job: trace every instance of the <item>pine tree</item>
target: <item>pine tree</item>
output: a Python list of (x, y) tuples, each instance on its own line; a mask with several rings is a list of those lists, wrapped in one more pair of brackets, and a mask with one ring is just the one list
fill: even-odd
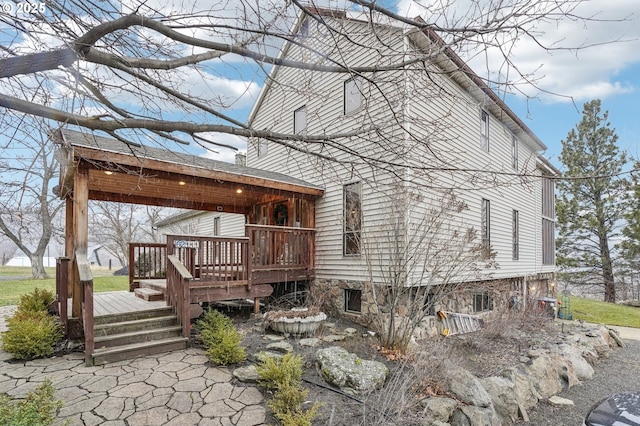
[(622, 231), (623, 239), (620, 245), (621, 262), (624, 281), (625, 286), (623, 288), (625, 291), (624, 297), (640, 298), (640, 289), (638, 285), (637, 271), (640, 267), (640, 176), (636, 170), (640, 170), (640, 161), (636, 161), (634, 168), (635, 172), (631, 173), (630, 187), (627, 193), (627, 199), (626, 210), (624, 215), (625, 225)]
[(626, 182), (619, 176), (627, 163), (626, 153), (620, 151), (617, 145), (618, 137), (608, 121), (608, 112), (601, 113), (601, 100), (594, 100), (584, 104), (582, 120), (568, 134), (566, 140), (562, 141), (562, 152), (560, 158), (566, 170), (558, 185), (559, 197), (557, 204), (559, 235), (557, 242), (558, 252), (558, 265), (574, 278), (574, 282), (593, 285), (601, 285), (604, 289), (604, 300), (613, 303), (616, 299), (611, 243), (618, 235), (618, 228), (624, 212), (624, 194)]

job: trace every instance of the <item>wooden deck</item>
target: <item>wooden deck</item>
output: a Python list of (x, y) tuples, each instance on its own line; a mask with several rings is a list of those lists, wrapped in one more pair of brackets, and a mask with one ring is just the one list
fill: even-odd
[[(94, 293), (94, 316), (97, 317), (105, 315), (133, 312), (162, 308), (167, 306), (165, 301), (157, 301), (149, 302), (135, 296), (134, 293), (126, 291), (115, 291), (113, 292), (106, 292)], [(71, 309), (72, 300), (69, 298), (69, 309)]]

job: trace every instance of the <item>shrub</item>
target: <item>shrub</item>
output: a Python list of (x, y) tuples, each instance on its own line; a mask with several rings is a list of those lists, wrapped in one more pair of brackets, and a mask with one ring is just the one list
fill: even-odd
[(18, 307), (18, 311), (25, 312), (47, 311), (50, 304), (54, 301), (55, 297), (51, 291), (44, 289), (35, 288), (32, 292), (20, 296)]
[(7, 319), (8, 331), (4, 332), (1, 338), (3, 350), (12, 354), (15, 359), (30, 359), (49, 356), (53, 354), (54, 346), (62, 337), (61, 327), (57, 318), (50, 316), (45, 310), (31, 312), (25, 311), (17, 311), (15, 315)]
[(6, 394), (0, 394), (0, 424), (8, 426), (45, 426), (52, 425), (56, 420), (58, 412), (62, 406), (62, 402), (54, 398), (54, 388), (49, 378), (45, 380), (42, 384), (28, 394), (24, 400), (19, 401), (15, 401)]
[(268, 389), (274, 390), (274, 395), (268, 404), (274, 415), (283, 426), (310, 426), (320, 405), (315, 404), (309, 409), (305, 411), (302, 407), (309, 391), (301, 387), (301, 383), (303, 359), (300, 355), (289, 353), (280, 358), (268, 357), (257, 366), (260, 384)]
[(244, 347), (242, 347), (242, 337), (237, 330), (230, 318), (215, 310), (207, 310), (202, 318), (196, 324), (196, 329), (207, 351), (207, 355), (212, 362), (221, 365), (227, 365), (241, 362), (246, 359), (246, 353)]
[(292, 353), (288, 353), (280, 358), (271, 357), (267, 357), (256, 367), (259, 375), (259, 384), (264, 387), (271, 390), (276, 390), (285, 385), (290, 385), (299, 386), (303, 371), (302, 368), (303, 364), (303, 360), (301, 356)]

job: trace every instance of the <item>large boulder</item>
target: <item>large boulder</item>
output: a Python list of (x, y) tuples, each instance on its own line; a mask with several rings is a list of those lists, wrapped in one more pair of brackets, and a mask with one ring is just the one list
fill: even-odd
[(334, 346), (325, 349), (321, 349), (316, 352), (316, 358), (319, 373), (327, 383), (338, 387), (345, 392), (352, 394), (365, 394), (382, 387), (387, 377), (389, 370), (383, 363), (371, 360), (364, 360), (349, 352), (343, 348)]
[(447, 423), (458, 404), (456, 400), (444, 397), (431, 397), (421, 400), (421, 405), (424, 407), (422, 420), (424, 425), (431, 425), (437, 422)]
[(466, 404), (474, 405), (480, 407), (487, 407), (491, 405), (491, 398), (480, 382), (478, 378), (468, 371), (456, 366), (450, 365), (446, 372), (445, 382), (446, 390), (455, 396), (460, 401)]
[(528, 369), (530, 374), (533, 378), (534, 385), (541, 398), (545, 399), (558, 393), (563, 390), (563, 383), (557, 367), (557, 360), (548, 354), (542, 354), (542, 355), (531, 358), (528, 364)]
[(537, 391), (533, 382), (534, 378), (529, 373), (525, 366), (521, 365), (507, 368), (503, 371), (502, 376), (506, 378), (514, 384), (514, 391), (517, 402), (518, 400), (522, 405), (522, 409), (528, 409), (536, 406), (540, 398), (540, 394)]
[(495, 411), (505, 423), (513, 423), (519, 418), (520, 408), (522, 405), (518, 400), (518, 395), (515, 391), (515, 384), (510, 380), (504, 377), (491, 376), (480, 380), (482, 385), (490, 396)]
[(582, 381), (591, 380), (594, 374), (594, 370), (590, 363), (584, 358), (580, 349), (573, 345), (563, 343), (565, 344), (558, 345), (555, 350), (563, 358), (570, 362), (573, 367), (574, 373), (578, 380)]

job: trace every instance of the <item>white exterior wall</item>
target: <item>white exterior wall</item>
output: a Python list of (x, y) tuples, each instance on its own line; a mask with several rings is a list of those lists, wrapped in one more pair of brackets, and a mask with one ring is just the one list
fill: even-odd
[(193, 212), (195, 213), (177, 221), (158, 227), (158, 232), (162, 237), (166, 241), (166, 235), (185, 235), (214, 236), (214, 226), (215, 218), (219, 218), (220, 222), (220, 234), (217, 236), (230, 237), (245, 237), (245, 219), (244, 215), (228, 213), (206, 212)]
[[(458, 219), (480, 231), (481, 198), (491, 200), (491, 244), (497, 255), (498, 269), (486, 271), (486, 278), (520, 277), (555, 269), (541, 266), (541, 198), (539, 181), (532, 179), (524, 184), (519, 177), (500, 175), (497, 189), (490, 184), (491, 175), (479, 173), (481, 184), (473, 183), (467, 175), (428, 172), (426, 177), (414, 171), (403, 177), (412, 183), (401, 182), (390, 174), (365, 165), (350, 167), (329, 162), (270, 142), (266, 154), (259, 155), (255, 141), (248, 146), (247, 161), (251, 167), (283, 172), (326, 188), (324, 197), (316, 202), (316, 278), (354, 281), (381, 280), (389, 250), (383, 230), (388, 224), (398, 186), (425, 195), (423, 202), (405, 199), (414, 225), (439, 191), (426, 189), (455, 187), (457, 196), (466, 202), (468, 209)], [(389, 126), (382, 126), (393, 148), (385, 154), (385, 146), (377, 144), (374, 134), (369, 141), (348, 141), (349, 146), (359, 152), (421, 167), (431, 163), (433, 155), (424, 149), (423, 141), (428, 140), (430, 149), (443, 158), (433, 165), (454, 164), (459, 168), (483, 171), (511, 172), (511, 130), (490, 113), (490, 149), (487, 153), (480, 146), (480, 112), (483, 101), (474, 99), (461, 87), (438, 72), (426, 79), (411, 74), (407, 79), (401, 71), (381, 72), (368, 76), (384, 87), (386, 94), (397, 93), (397, 98), (384, 98), (370, 84), (363, 87), (367, 104), (364, 109), (345, 116), (343, 112), (343, 85), (350, 75), (322, 73), (281, 68), (272, 76), (277, 83), (268, 90), (253, 115), (252, 127), (277, 132), (292, 133), (294, 111), (305, 104), (307, 108), (308, 135), (347, 133), (370, 122), (383, 123), (389, 119)], [(356, 256), (343, 256), (343, 184), (362, 181), (363, 238), (375, 252)], [(516, 134), (519, 140), (519, 167), (529, 173), (535, 173), (537, 147), (521, 129)], [(366, 46), (374, 46), (377, 42), (365, 24), (345, 20), (331, 25), (344, 25)], [(353, 66), (372, 65), (380, 60), (365, 49), (344, 53)], [(512, 260), (512, 212), (515, 208), (520, 214), (520, 255), (517, 261)], [(395, 52), (411, 48), (398, 28), (384, 42), (394, 46), (386, 52)], [(415, 146), (391, 120), (392, 113), (412, 135), (423, 135)], [(353, 159), (347, 154), (325, 146), (321, 153), (345, 160)], [(290, 58), (301, 58), (299, 48), (293, 46), (285, 55)], [(295, 146), (313, 150), (318, 146), (292, 142)], [(434, 87), (431, 79), (441, 79), (440, 87)]]

